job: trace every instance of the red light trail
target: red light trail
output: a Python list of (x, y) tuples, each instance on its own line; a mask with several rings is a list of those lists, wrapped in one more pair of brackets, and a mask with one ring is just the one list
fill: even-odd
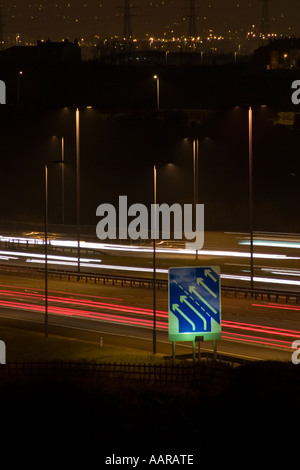
[[(79, 297), (85, 297), (85, 298), (89, 297), (101, 299), (108, 299), (118, 301), (123, 301), (123, 299), (119, 298), (103, 296), (99, 296), (86, 294), (77, 294), (72, 292), (72, 296)], [(70, 292), (60, 291), (51, 290), (51, 292), (60, 294), (69, 295), (70, 295)], [(37, 288), (33, 287), (35, 288), (30, 288), (31, 290), (43, 292), (44, 294), (44, 289)], [(13, 286), (2, 284), (0, 284), (0, 287), (10, 288)], [(18, 286), (20, 289), (29, 290), (29, 288), (25, 286)], [(12, 292), (11, 289), (10, 291), (6, 291), (8, 292)], [(19, 295), (22, 292), (18, 292)], [(1, 293), (1, 288), (0, 291)]]
[[(49, 313), (61, 315), (84, 317), (92, 319), (110, 321), (121, 323), (130, 324), (138, 326), (145, 326), (152, 327), (153, 321), (146, 319), (141, 319), (137, 320), (131, 317), (127, 317), (119, 315), (105, 314), (95, 312), (91, 311), (82, 310), (78, 310), (67, 308), (49, 306)], [(11, 308), (15, 308), (19, 309), (24, 310), (34, 311), (44, 313), (44, 307), (42, 306), (24, 303), (8, 301), (4, 301), (0, 301), (0, 306)], [(167, 324), (162, 322), (157, 322), (157, 327), (164, 329), (168, 328)]]
[[(104, 302), (90, 299), (108, 299), (118, 301), (123, 301), (122, 299), (106, 297), (87, 295), (58, 291), (51, 291), (51, 293), (68, 295), (73, 297), (68, 298), (58, 295), (49, 295), (49, 314), (79, 317), (90, 319), (149, 328), (153, 328), (153, 313), (152, 309), (121, 304)], [(242, 322), (222, 320), (222, 339), (226, 339), (232, 341), (239, 341), (245, 343), (254, 343), (259, 345), (283, 348), (291, 348), (292, 342), (296, 339), (300, 339), (300, 331)], [(44, 305), (39, 303), (44, 301), (44, 294), (42, 289), (33, 289), (42, 293), (30, 292), (25, 292), (16, 287), (9, 289), (0, 289), (0, 307), (4, 307), (8, 308), (44, 313)], [(168, 330), (168, 311), (157, 310), (157, 317), (162, 320), (157, 320), (157, 328), (163, 330)], [(291, 310), (300, 310), (300, 307), (281, 304), (269, 304), (265, 305), (261, 304), (252, 304), (253, 307), (261, 307)], [(25, 301), (15, 300), (17, 296)], [(38, 300), (39, 304), (31, 303)], [(7, 299), (12, 296), (14, 300)], [(122, 314), (127, 313), (127, 316)], [(89, 310), (85, 309), (86, 306)]]
[(268, 303), (267, 305), (265, 304), (252, 304), (252, 306), (268, 308), (275, 309), (280, 309), (289, 310), (300, 311), (300, 306), (292, 306), (281, 304), (276, 304)]

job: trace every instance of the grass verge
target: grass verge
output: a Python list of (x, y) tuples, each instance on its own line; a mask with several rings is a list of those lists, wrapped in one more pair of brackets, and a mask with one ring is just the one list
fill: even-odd
[(101, 348), (99, 344), (82, 340), (51, 335), (46, 338), (42, 333), (32, 332), (19, 329), (5, 327), (1, 327), (1, 335), (0, 339), (6, 343), (6, 358), (7, 362), (54, 361), (81, 361), (94, 362), (141, 363), (160, 363), (164, 361), (163, 355), (159, 354), (154, 356), (148, 352), (126, 347), (119, 347), (105, 343)]

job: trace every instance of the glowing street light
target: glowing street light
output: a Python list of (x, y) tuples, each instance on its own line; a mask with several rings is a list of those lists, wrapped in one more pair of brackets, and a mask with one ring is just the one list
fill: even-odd
[(158, 75), (154, 75), (154, 77), (152, 77), (156, 80), (157, 86), (157, 109), (159, 112), (160, 106), (160, 81)]
[(77, 204), (77, 242), (78, 262), (78, 273), (80, 273), (80, 111), (78, 107), (76, 109), (76, 182)]
[(249, 138), (249, 219), (250, 241), (250, 251), (251, 257), (250, 255), (251, 277), (251, 289), (255, 288), (254, 287), (254, 276), (253, 253), (253, 170), (252, 166), (253, 148), (253, 128), (252, 109), (253, 108), (249, 107), (248, 114)]
[[(199, 191), (198, 187), (199, 173), (199, 138), (193, 138), (192, 142), (193, 152), (193, 193), (194, 191), (193, 197), (194, 201), (193, 202), (193, 229), (195, 232), (196, 228), (196, 215), (198, 199), (198, 195)], [(196, 248), (196, 259), (198, 259), (198, 251)], [(189, 138), (184, 139), (189, 141)]]
[(154, 213), (154, 219), (153, 248), (153, 354), (156, 354), (156, 203), (157, 199), (156, 195), (157, 181), (157, 164), (154, 164), (153, 169), (153, 191)]
[(154, 210), (153, 217), (154, 219), (152, 228), (153, 232), (152, 234), (153, 242), (153, 354), (156, 354), (156, 234), (157, 230), (156, 221), (157, 214), (156, 210), (157, 198), (157, 166), (163, 166), (172, 164), (170, 161), (165, 163), (155, 163), (153, 167), (153, 194)]
[(77, 260), (78, 258), (77, 267), (78, 275), (77, 280), (80, 281), (80, 234), (81, 230), (80, 225), (80, 210), (81, 212), (80, 202), (81, 198), (80, 193), (80, 111), (84, 109), (91, 109), (94, 107), (85, 105), (83, 106), (71, 106), (69, 107), (73, 112), (75, 108), (75, 123), (76, 145), (76, 208), (77, 240)]
[(19, 104), (20, 96), (21, 79), (21, 78), (23, 74), (23, 71), (19, 71), (18, 76), (18, 81), (17, 96), (17, 104)]
[[(64, 164), (62, 164), (61, 175), (61, 179), (62, 185), (61, 189), (62, 195), (62, 224), (63, 226), (65, 222), (64, 218), (65, 208), (65, 200), (64, 177)], [(59, 137), (53, 136), (61, 140), (61, 162), (64, 163), (64, 138), (63, 136)]]
[[(80, 204), (80, 111), (79, 107), (76, 107), (76, 182), (77, 204), (77, 241), (78, 263), (78, 274), (80, 274), (80, 213), (81, 209)], [(92, 109), (92, 106), (84, 106), (83, 109)], [(78, 282), (80, 278), (78, 275)]]
[[(198, 177), (199, 161), (199, 140), (198, 138), (193, 140), (193, 163), (194, 183), (194, 231), (196, 228), (196, 216), (198, 197), (198, 181), (199, 175)], [(196, 259), (198, 259), (198, 251), (196, 248)]]
[(45, 188), (45, 337), (48, 337), (48, 164), (64, 164), (64, 161), (53, 161), (49, 163), (46, 163), (44, 168)]

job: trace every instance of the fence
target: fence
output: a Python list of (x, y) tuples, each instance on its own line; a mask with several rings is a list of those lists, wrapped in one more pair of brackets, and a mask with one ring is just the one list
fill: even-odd
[(51, 362), (10, 362), (0, 366), (0, 380), (7, 377), (28, 378), (28, 377), (41, 378), (45, 377), (56, 379), (70, 377), (81, 379), (85, 378), (90, 379), (99, 379), (103, 381), (116, 380), (130, 382), (134, 381), (161, 385), (166, 384), (196, 386), (204, 385), (222, 388), (230, 383), (231, 373), (233, 369), (231, 365), (207, 359), (198, 363), (190, 363), (182, 364), (178, 363), (162, 364), (132, 364), (110, 363), (62, 362), (57, 361)]

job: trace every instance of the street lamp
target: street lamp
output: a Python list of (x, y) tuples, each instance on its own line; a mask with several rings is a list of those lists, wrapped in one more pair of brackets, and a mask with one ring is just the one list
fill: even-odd
[(19, 71), (18, 76), (18, 81), (17, 96), (17, 104), (19, 104), (20, 96), (20, 90), (21, 82), (21, 78), (23, 74), (23, 71)]
[(254, 277), (253, 248), (253, 170), (252, 166), (253, 148), (253, 128), (252, 109), (253, 108), (249, 107), (248, 114), (249, 139), (249, 220), (250, 242), (250, 255), (251, 285), (251, 289), (255, 288), (254, 287)]
[(45, 337), (48, 337), (48, 164), (64, 164), (64, 161), (53, 161), (49, 163), (46, 163), (44, 168), (45, 186), (45, 242)]
[(61, 140), (61, 159), (62, 163), (61, 167), (62, 169), (61, 173), (62, 193), (62, 225), (66, 224), (65, 223), (65, 191), (64, 184), (65, 186), (64, 175), (64, 138), (62, 135)]
[(153, 225), (154, 223), (153, 244), (153, 354), (156, 354), (156, 203), (157, 197), (156, 199), (157, 177), (157, 166), (158, 165), (154, 164), (153, 171), (153, 190), (154, 212), (154, 218)]
[(156, 75), (155, 74), (153, 78), (156, 80), (157, 85), (156, 90), (157, 88), (157, 111), (159, 111), (160, 107), (160, 81), (158, 76)]
[[(196, 215), (197, 211), (198, 193), (198, 179), (199, 149), (199, 139), (197, 138), (193, 140), (193, 163), (194, 183), (194, 230), (196, 230)], [(198, 259), (198, 251), (196, 248), (196, 259)]]
[[(61, 185), (62, 199), (62, 225), (64, 225), (65, 221), (65, 215), (64, 217), (65, 211), (65, 200), (64, 177), (64, 164), (62, 164), (61, 175), (61, 181), (62, 187)], [(60, 137), (56, 137), (61, 139), (61, 162), (64, 163), (64, 137), (62, 136)]]
[(153, 246), (153, 354), (156, 354), (156, 242), (157, 230), (156, 219), (157, 213), (156, 209), (157, 199), (157, 166), (163, 166), (171, 164), (171, 162), (167, 162), (165, 163), (155, 163), (153, 166), (153, 200), (154, 204), (153, 213), (152, 234)]
[[(193, 154), (193, 193), (194, 191), (193, 198), (193, 229), (195, 232), (196, 228), (196, 215), (197, 211), (198, 195), (198, 191), (199, 165), (199, 139), (197, 138), (193, 138), (192, 142)], [(196, 259), (198, 259), (198, 251), (196, 248)], [(189, 138), (184, 139), (189, 141)]]
[[(92, 106), (80, 106), (82, 107), (75, 106), (75, 121), (76, 143), (76, 197), (77, 203), (76, 201), (77, 211), (77, 254), (78, 264), (77, 269), (78, 273), (77, 280), (80, 281), (80, 210), (81, 212), (80, 203), (80, 145), (80, 109), (92, 109)], [(74, 106), (70, 108), (74, 110)]]
[(48, 337), (48, 274), (47, 255), (48, 251), (47, 249), (48, 239), (47, 241), (48, 233), (48, 166), (49, 165), (45, 164), (45, 337)]
[[(76, 181), (77, 203), (77, 236), (78, 268), (78, 275), (80, 272), (80, 111), (78, 107), (76, 109)], [(78, 278), (79, 281), (79, 275)]]

